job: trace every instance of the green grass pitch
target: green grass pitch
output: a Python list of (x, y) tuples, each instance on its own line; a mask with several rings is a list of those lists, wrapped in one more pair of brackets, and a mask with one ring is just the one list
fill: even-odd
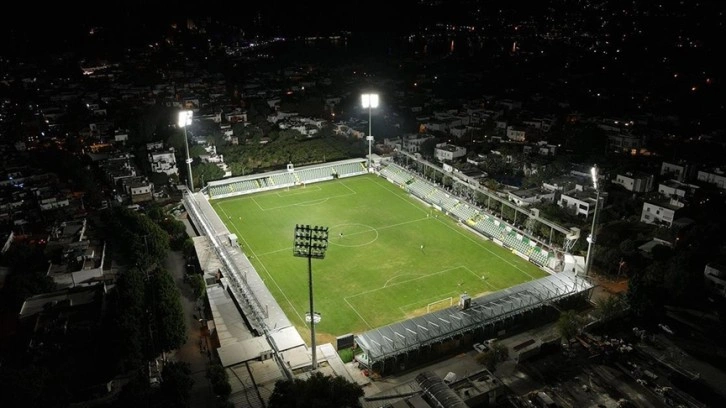
[(450, 305), (449, 297), (456, 304), (460, 294), (466, 292), (473, 297), (544, 276), (545, 272), (529, 262), (482, 238), (443, 214), (410, 197), (404, 190), (372, 174), (297, 187), (213, 201), (213, 206), (232, 233), (236, 233), (241, 246), (289, 318), (303, 334), (308, 333), (304, 319), (309, 304), (308, 289), (307, 258), (293, 257), (292, 247), (295, 224), (329, 226), (329, 246), (325, 259), (312, 261), (315, 307), (323, 319), (316, 327), (320, 336), (327, 340), (342, 334), (360, 332), (425, 313), (430, 303), (432, 310)]

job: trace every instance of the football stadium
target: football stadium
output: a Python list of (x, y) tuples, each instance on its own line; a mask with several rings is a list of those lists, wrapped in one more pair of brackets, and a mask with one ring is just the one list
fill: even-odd
[[(524, 222), (506, 222), (491, 206), (476, 206), (470, 197), (430, 180), (404, 163), (378, 159), (369, 171), (365, 158), (295, 168), (292, 164), (283, 170), (209, 182), (200, 193), (186, 194), (184, 201), (193, 224), (219, 262), (208, 285), (218, 282), (234, 303), (245, 325), (256, 335), (270, 343), (251, 353), (248, 346), (220, 341), (219, 355), (226, 366), (265, 354), (276, 358), (280, 365), (290, 365), (277, 355), (291, 348), (310, 345), (310, 319), (314, 320), (317, 344), (357, 345), (359, 363), (381, 371), (392, 366), (389, 361), (421, 361), (476, 339), (499, 335), (520, 318), (548, 308), (553, 303), (588, 293), (592, 285), (564, 266), (567, 248), (580, 235), (538, 218), (535, 211), (520, 209), (464, 178), (455, 181), (486, 195), (504, 210), (506, 206), (518, 209), (514, 218)], [(296, 233), (305, 228), (322, 236), (318, 256), (306, 257), (296, 252)], [(551, 227), (549, 240), (536, 237), (520, 227), (539, 221)], [(314, 317), (310, 315), (311, 290), (314, 294)]]

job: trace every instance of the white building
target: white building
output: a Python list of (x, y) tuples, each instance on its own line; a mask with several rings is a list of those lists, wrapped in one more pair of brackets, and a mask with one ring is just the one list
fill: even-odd
[(681, 207), (675, 205), (670, 202), (648, 202), (644, 202), (640, 221), (650, 224), (657, 224), (664, 225), (671, 227), (676, 216)]
[(661, 195), (671, 198), (682, 198), (691, 197), (699, 187), (695, 185), (680, 182), (676, 180), (668, 180), (659, 184), (658, 191)]
[(712, 171), (698, 171), (697, 176), (697, 180), (707, 183), (712, 184), (721, 189), (726, 189), (726, 175), (720, 169), (716, 169)]
[(513, 126), (508, 126), (506, 129), (506, 134), (508, 139), (515, 141), (517, 141), (522, 142), (526, 140), (526, 131), (522, 128), (517, 127)]
[(114, 141), (117, 142), (124, 142), (128, 141), (128, 138), (129, 134), (128, 130), (122, 129), (118, 129), (114, 131)]
[(634, 192), (650, 192), (653, 188), (653, 175), (642, 173), (633, 173), (629, 172), (624, 174), (618, 174), (612, 182), (614, 184), (618, 184), (624, 187), (626, 190)]
[(204, 148), (208, 154), (200, 155), (199, 158), (202, 163), (211, 163), (217, 165), (224, 173), (224, 177), (229, 177), (232, 175), (228, 165), (224, 162), (223, 155), (216, 153), (216, 145), (210, 145)]
[(726, 267), (721, 265), (713, 264), (706, 264), (704, 271), (704, 277), (707, 288), (711, 291), (721, 296), (722, 297), (726, 298)]
[(560, 197), (558, 204), (560, 207), (570, 209), (575, 215), (583, 215), (587, 218), (590, 214), (594, 213), (596, 201), (596, 194), (595, 192), (575, 190), (571, 192), (563, 192)]
[(173, 147), (166, 151), (161, 151), (153, 152), (148, 154), (148, 159), (150, 163), (152, 172), (159, 173), (164, 173), (170, 176), (173, 175), (178, 175), (178, 169)]
[(460, 147), (455, 145), (444, 143), (440, 143), (436, 145), (434, 152), (436, 159), (443, 162), (444, 160), (452, 161), (458, 158), (466, 156), (467, 151), (465, 147)]
[(553, 201), (555, 196), (555, 192), (545, 190), (541, 188), (532, 188), (532, 189), (509, 191), (508, 195), (508, 200), (521, 207), (527, 206), (531, 204), (546, 201)]
[(660, 174), (663, 175), (668, 175), (674, 179), (682, 182), (688, 179), (692, 176), (693, 172), (693, 168), (689, 165), (684, 163), (676, 163), (662, 162)]
[(422, 144), (426, 141), (431, 139), (431, 136), (426, 136), (418, 137), (414, 136), (412, 137), (410, 136), (402, 140), (402, 149), (410, 153), (418, 153)]

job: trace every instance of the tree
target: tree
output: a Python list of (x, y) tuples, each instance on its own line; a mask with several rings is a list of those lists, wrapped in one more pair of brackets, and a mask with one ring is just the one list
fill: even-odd
[(201, 275), (194, 273), (189, 278), (189, 283), (192, 289), (193, 293), (196, 298), (201, 298), (205, 293), (205, 284), (203, 279)]
[(627, 305), (625, 303), (619, 296), (612, 296), (608, 297), (601, 297), (595, 301), (595, 310), (594, 314), (602, 321), (608, 321), (618, 316), (625, 311)]
[(13, 244), (5, 255), (5, 259), (9, 268), (9, 274), (6, 279), (4, 287), (0, 292), (3, 306), (16, 313), (22, 304), (27, 298), (36, 294), (49, 292), (54, 290), (56, 285), (52, 279), (47, 276), (47, 260), (41, 247), (24, 241), (20, 241)]
[(126, 372), (140, 368), (143, 364), (143, 356), (149, 352), (145, 349), (148, 344), (148, 317), (146, 311), (147, 307), (145, 300), (146, 285), (144, 272), (137, 268), (131, 268), (120, 275), (116, 287), (116, 292), (109, 302), (109, 315), (110, 327), (108, 339), (111, 345), (110, 350), (116, 353), (119, 372)]
[(162, 380), (158, 395), (159, 399), (159, 406), (185, 408), (190, 406), (190, 391), (195, 381), (191, 377), (191, 371), (188, 363), (180, 362), (169, 362), (164, 365), (162, 373)]
[(199, 145), (194, 145), (189, 147), (189, 154), (190, 158), (195, 158), (207, 154), (207, 152), (203, 146)]
[(183, 311), (178, 290), (170, 273), (164, 270), (157, 270), (151, 276), (148, 289), (150, 306), (152, 313), (152, 330), (153, 334), (152, 349), (152, 357), (163, 352), (168, 352), (184, 344), (187, 337)]
[(568, 341), (576, 336), (580, 331), (583, 325), (583, 321), (581, 317), (573, 310), (569, 310), (562, 313), (557, 323), (557, 328), (560, 334), (564, 339)]
[[(631, 275), (628, 284), (628, 290), (626, 294), (626, 299), (628, 306), (634, 315), (645, 320), (651, 320), (657, 318), (662, 312), (662, 302), (664, 295), (660, 289), (655, 284), (653, 279), (649, 279), (647, 272), (640, 271)], [(655, 265), (647, 269), (660, 270), (663, 266)]]
[(182, 251), (186, 260), (188, 261), (192, 259), (196, 256), (196, 251), (194, 246), (194, 242), (191, 237), (186, 237), (182, 245)]
[(121, 207), (115, 207), (103, 214), (106, 226), (104, 230), (112, 241), (124, 252), (130, 264), (138, 264), (141, 268), (146, 268), (156, 263), (162, 263), (169, 249), (169, 235), (155, 224), (149, 216)]
[(194, 179), (194, 185), (198, 188), (202, 188), (203, 186), (201, 181), (204, 180), (205, 183), (209, 181), (220, 179), (224, 176), (224, 171), (215, 164), (211, 163), (201, 163), (199, 164), (193, 164), (192, 172)]
[(231, 387), (228, 381), (228, 377), (225, 369), (222, 365), (214, 363), (208, 366), (206, 376), (209, 380), (212, 386), (213, 392), (222, 400), (227, 400), (231, 392)]
[(315, 372), (306, 380), (296, 379), (292, 381), (279, 380), (276, 384), (268, 404), (268, 408), (289, 408), (306, 407), (329, 408), (338, 407), (342, 408), (349, 407), (361, 407), (359, 400), (364, 394), (362, 388), (357, 384), (349, 382), (344, 377), (333, 377), (325, 376), (319, 372)]
[(118, 403), (114, 406), (121, 407), (140, 407), (149, 406), (149, 403), (152, 392), (149, 382), (148, 376), (141, 369), (136, 375), (132, 377), (128, 383), (124, 385), (119, 394)]
[(437, 142), (436, 138), (430, 138), (421, 143), (419, 151), (423, 157), (430, 158), (434, 156), (434, 152)]
[(493, 342), (488, 350), (479, 354), (476, 358), (478, 363), (485, 365), (489, 371), (493, 371), (496, 369), (496, 365), (499, 363), (507, 360), (509, 356), (509, 350), (504, 344), (497, 342)]

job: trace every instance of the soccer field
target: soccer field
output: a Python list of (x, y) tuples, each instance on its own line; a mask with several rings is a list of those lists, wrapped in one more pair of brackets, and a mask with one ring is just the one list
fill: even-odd
[(302, 334), (309, 333), (303, 318), (309, 306), (307, 259), (293, 256), (292, 247), (295, 225), (302, 224), (328, 226), (330, 230), (328, 251), (324, 260), (313, 259), (315, 310), (323, 316), (316, 328), (320, 336), (328, 340), (335, 336), (351, 332), (360, 332), (455, 304), (460, 294), (466, 292), (473, 297), (547, 275), (536, 266), (472, 232), (446, 216), (411, 197), (402, 189), (375, 175), (367, 175), (213, 201), (213, 206), (232, 233), (237, 234), (239, 243), (289, 318)]

